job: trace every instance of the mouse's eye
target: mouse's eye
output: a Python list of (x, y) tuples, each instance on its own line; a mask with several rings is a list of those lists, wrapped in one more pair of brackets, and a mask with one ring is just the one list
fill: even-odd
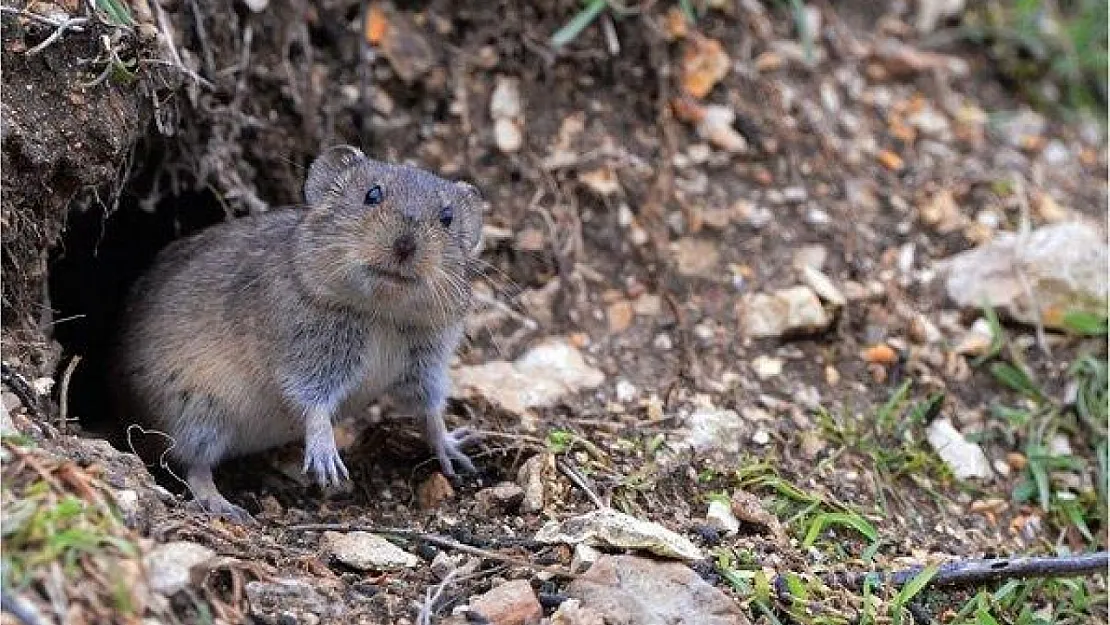
[(364, 199), (364, 204), (368, 206), (374, 206), (379, 205), (383, 201), (384, 193), (380, 185), (373, 185), (367, 192)]
[(440, 223), (446, 228), (450, 226), (453, 220), (454, 212), (452, 206), (445, 206), (440, 210), (439, 217)]

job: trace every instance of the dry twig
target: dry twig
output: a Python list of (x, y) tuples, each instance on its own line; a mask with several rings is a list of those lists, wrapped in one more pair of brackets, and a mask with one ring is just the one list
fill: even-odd
[[(965, 586), (1012, 578), (1037, 578), (1078, 576), (1101, 572), (1105, 573), (1110, 562), (1110, 552), (1104, 551), (1070, 556), (1046, 557), (1023, 557), (988, 559), (972, 559), (956, 561), (942, 565), (930, 582), (930, 586)], [(897, 587), (901, 587), (916, 577), (925, 567), (917, 566), (908, 569), (887, 573), (876, 572), (847, 574), (835, 574), (828, 579), (829, 583), (856, 588), (871, 580)]]

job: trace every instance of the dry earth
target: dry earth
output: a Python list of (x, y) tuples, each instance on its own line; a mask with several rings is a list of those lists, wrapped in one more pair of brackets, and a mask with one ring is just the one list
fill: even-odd
[[(132, 26), (97, 15), (42, 47), (57, 25), (88, 10), (79, 2), (37, 3), (31, 19), (5, 0), (3, 19), (4, 404), (21, 436), (4, 440), (4, 515), (76, 501), (122, 509), (126, 527), (95, 518), (86, 530), (120, 538), (79, 552), (77, 573), (49, 567), (18, 590), (52, 623), (67, 596), (70, 622), (240, 622), (419, 622), (511, 580), (530, 581), (550, 616), (567, 592), (567, 580), (535, 568), (570, 565), (571, 549), (532, 541), (545, 522), (609, 506), (668, 527), (716, 557), (692, 567), (741, 606), (743, 620), (855, 623), (865, 611), (856, 592), (823, 586), (800, 617), (780, 595), (772, 618), (758, 608), (754, 573), (890, 570), (956, 558), (1106, 549), (1106, 527), (1093, 515), (1088, 536), (1062, 516), (1010, 496), (1024, 476), (1031, 433), (999, 418), (996, 404), (1038, 411), (1042, 405), (1007, 388), (959, 346), (981, 311), (959, 309), (946, 298), (936, 261), (1021, 228), (1082, 218), (1105, 233), (1107, 202), (1105, 130), (1084, 118), (1064, 121), (1032, 111), (1001, 84), (989, 60), (972, 46), (928, 47), (913, 14), (860, 2), (811, 3), (812, 45), (806, 46), (785, 3), (710, 2), (689, 25), (677, 3), (652, 3), (604, 15), (557, 52), (549, 40), (579, 9), (577, 2), (418, 3), (401, 7), (345, 1), (219, 3), (134, 1)], [(582, 356), (593, 384), (529, 409), (461, 384), (450, 415), (489, 434), (475, 455), (482, 473), (446, 486), (411, 425), (383, 406), (342, 427), (340, 443), (353, 481), (332, 493), (308, 485), (299, 473), (299, 447), (231, 463), (217, 477), (230, 498), (256, 514), (258, 526), (240, 527), (187, 510), (173, 475), (159, 471), (157, 488), (132, 456), (74, 434), (112, 431), (101, 372), (119, 295), (165, 242), (221, 219), (298, 202), (306, 164), (322, 146), (353, 142), (377, 157), (411, 162), (477, 184), (490, 200), (481, 299), (457, 365), (474, 385), (483, 362), (514, 359), (554, 339)], [(320, 532), (293, 528), (323, 522), (426, 533), (487, 551), (481, 556), (408, 536), (398, 543), (420, 559), (412, 568), (361, 571), (334, 558)], [(1001, 359), (1026, 365), (1047, 398), (1065, 398), (1071, 364), (1085, 355), (1106, 361), (1105, 339), (1050, 332), (1047, 356), (1033, 327), (1012, 324)], [(806, 283), (817, 291), (815, 328), (757, 337), (751, 317), (761, 295)], [(1052, 483), (1095, 510), (1097, 437), (1072, 415), (1053, 431), (1082, 463), (1057, 469)], [(986, 479), (958, 479), (924, 440), (932, 419), (947, 419), (983, 446), (990, 469)], [(151, 552), (174, 540), (203, 545), (192, 581), (166, 598), (148, 578)], [(710, 500), (749, 501), (758, 498), (737, 535), (721, 535), (705, 519)], [(517, 478), (529, 458), (545, 494), (538, 510), (490, 487)], [(878, 541), (840, 524), (801, 544), (821, 513), (846, 513), (874, 528)], [(950, 621), (971, 592), (927, 594), (917, 610)], [(1083, 586), (1100, 601), (1078, 609), (1079, 620), (1106, 620), (1104, 578)], [(1029, 603), (1039, 610), (1053, 600), (1034, 593)], [(541, 366), (525, 382), (554, 374)]]

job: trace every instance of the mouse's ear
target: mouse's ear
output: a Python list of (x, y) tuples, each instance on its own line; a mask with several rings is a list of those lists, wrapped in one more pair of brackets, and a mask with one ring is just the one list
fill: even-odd
[(467, 223), (464, 227), (467, 239), (467, 247), (474, 256), (482, 252), (483, 244), (482, 231), (485, 213), (489, 211), (489, 204), (478, 188), (468, 182), (456, 181), (455, 186), (466, 198), (472, 209), (464, 213), (468, 216)]
[(349, 145), (340, 145), (325, 149), (311, 165), (304, 186), (305, 201), (310, 205), (319, 204), (327, 194), (341, 191), (342, 181), (341, 174), (365, 159), (365, 155), (358, 149)]

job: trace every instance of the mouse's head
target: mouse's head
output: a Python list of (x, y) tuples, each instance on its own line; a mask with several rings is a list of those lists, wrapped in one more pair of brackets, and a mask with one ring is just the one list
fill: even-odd
[(476, 188), (466, 183), (448, 181), (423, 170), (371, 160), (354, 147), (340, 146), (324, 151), (311, 166), (305, 184), (305, 198), (310, 210), (301, 225), (297, 250), (297, 262), (303, 283), (315, 294), (333, 303), (368, 311), (403, 322), (437, 324), (457, 320), (470, 303), (468, 269), (480, 246), (484, 201)]

